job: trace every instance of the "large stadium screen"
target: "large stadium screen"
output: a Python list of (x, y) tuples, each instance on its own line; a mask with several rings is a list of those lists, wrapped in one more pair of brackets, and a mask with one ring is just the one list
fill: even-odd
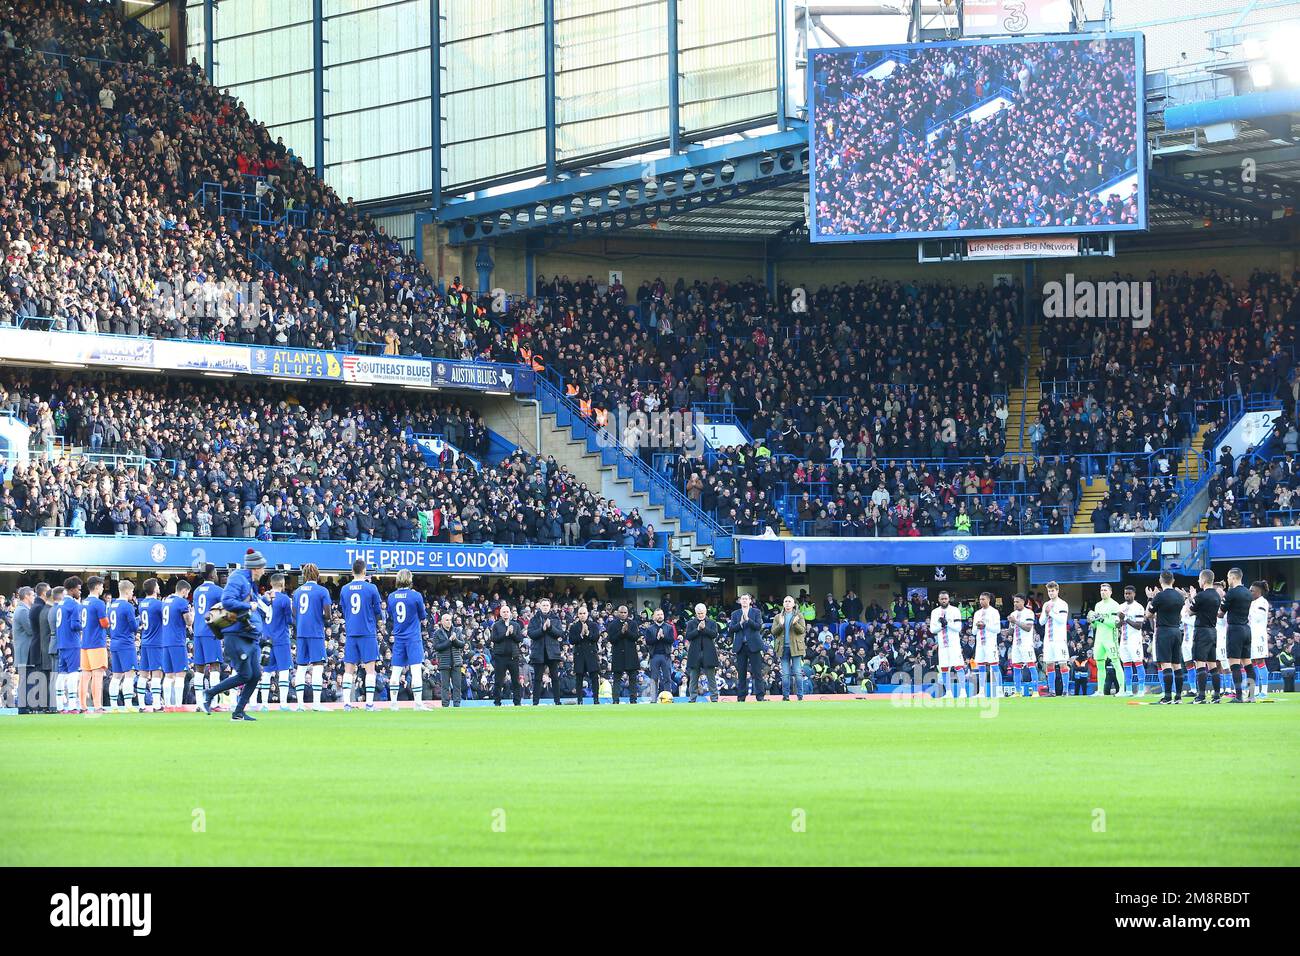
[(1142, 35), (1113, 34), (1101, 38), (1051, 37), (944, 42), (812, 51), (811, 96), (810, 236), (813, 242), (1132, 231), (1147, 228)]

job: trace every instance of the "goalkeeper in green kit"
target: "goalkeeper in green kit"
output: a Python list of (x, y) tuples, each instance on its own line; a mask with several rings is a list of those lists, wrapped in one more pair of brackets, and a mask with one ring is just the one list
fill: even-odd
[(1108, 660), (1113, 662), (1118, 684), (1119, 695), (1125, 694), (1125, 676), (1118, 656), (1117, 627), (1120, 616), (1120, 606), (1111, 596), (1112, 590), (1110, 584), (1104, 583), (1100, 587), (1100, 599), (1086, 617), (1093, 626), (1094, 639), (1093, 656), (1096, 662), (1098, 685), (1096, 695), (1104, 695), (1107, 678), (1106, 665)]

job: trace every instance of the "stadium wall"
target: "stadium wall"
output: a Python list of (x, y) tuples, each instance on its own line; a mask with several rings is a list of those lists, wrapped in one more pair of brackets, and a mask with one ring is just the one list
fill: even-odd
[[(534, 253), (532, 278), (559, 274), (577, 278), (590, 274), (603, 283), (612, 269), (622, 271), (624, 284), (632, 293), (644, 280), (708, 279), (714, 276), (734, 282), (748, 276), (763, 282), (768, 263), (764, 242), (696, 242), (680, 239), (624, 236), (576, 242)], [(967, 284), (990, 283), (997, 274), (1024, 277), (1026, 260), (989, 260), (948, 263), (917, 263), (915, 245), (908, 242), (887, 255), (866, 255), (856, 246), (783, 245), (771, 264), (776, 282), (817, 284), (858, 281), (863, 278), (937, 281)], [(1300, 267), (1300, 255), (1295, 244), (1225, 245), (1216, 242), (1198, 246), (1185, 243), (1165, 248), (1120, 249), (1117, 257), (1085, 257), (1033, 260), (1035, 284), (1062, 279), (1067, 272), (1077, 276), (1104, 277), (1119, 273), (1141, 276), (1154, 269), (1159, 275), (1172, 271), (1204, 272), (1215, 268), (1220, 274), (1242, 279), (1258, 268), (1288, 273)], [(530, 291), (526, 249), (520, 240), (494, 245), (492, 286), (513, 292)], [(474, 286), (476, 246), (453, 246), (425, 241), (425, 263), (433, 274), (449, 278), (458, 274)]]

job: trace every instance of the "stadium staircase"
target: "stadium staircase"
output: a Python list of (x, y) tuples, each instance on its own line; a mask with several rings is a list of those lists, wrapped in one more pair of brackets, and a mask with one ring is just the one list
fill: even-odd
[(1022, 463), (1030, 461), (1034, 457), (1028, 435), (1029, 427), (1036, 418), (1042, 395), (1040, 374), (1043, 363), (1039, 342), (1040, 326), (1029, 324), (1026, 328), (1028, 340), (1025, 352), (1027, 359), (1026, 373), (1021, 387), (1010, 389), (1008, 397), (1005, 454), (1008, 459)]
[[(717, 558), (728, 558), (733, 552), (732, 533), (710, 518), (668, 480), (637, 456), (628, 453), (606, 429), (600, 428), (580, 414), (576, 406), (552, 383), (540, 375), (535, 379), (540, 429), (535, 441), (522, 442), (526, 434), (522, 421), (505, 434), (522, 444), (537, 444), (537, 454), (551, 457), (597, 494), (614, 501), (624, 513), (637, 508), (644, 522), (671, 538), (670, 564), (676, 578)], [(502, 431), (506, 424), (493, 425), (493, 418), (485, 416), (490, 425)]]
[(1091, 519), (1094, 512), (1109, 492), (1109, 483), (1107, 477), (1103, 475), (1098, 475), (1087, 479), (1084, 483), (1077, 510), (1070, 530), (1071, 534), (1093, 534), (1093, 528)]

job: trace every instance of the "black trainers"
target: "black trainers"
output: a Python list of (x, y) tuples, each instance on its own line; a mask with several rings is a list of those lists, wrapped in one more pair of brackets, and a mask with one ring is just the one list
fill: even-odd
[(256, 718), (243, 712), (233, 712), (230, 719), (237, 721), (256, 721)]
[(1169, 697), (1162, 697), (1157, 700), (1153, 702), (1153, 704), (1162, 705), (1171, 705), (1177, 702)]
[(210, 715), (212, 712), (212, 704), (210, 696), (206, 690), (202, 692), (202, 709), (204, 713)]

